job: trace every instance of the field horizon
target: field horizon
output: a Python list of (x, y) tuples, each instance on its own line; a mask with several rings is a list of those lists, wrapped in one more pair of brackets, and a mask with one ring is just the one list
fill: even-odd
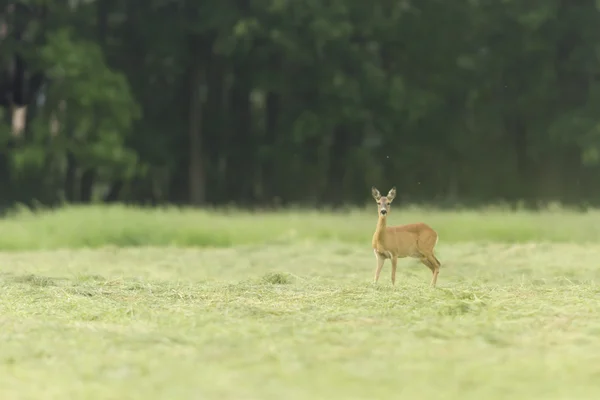
[[(327, 242), (333, 241), (369, 246), (377, 219), (376, 208), (349, 209), (345, 212), (323, 212), (307, 210), (284, 210), (276, 212), (250, 212), (233, 209), (211, 210), (172, 207), (142, 208), (121, 205), (97, 206), (68, 206), (55, 209), (32, 211), (21, 207), (0, 219), (0, 251), (43, 250), (67, 248), (100, 248), (104, 246), (130, 247), (145, 246), (190, 247), (226, 247), (245, 244), (292, 244), (298, 241)], [(492, 207), (476, 211), (450, 211), (413, 207), (393, 207), (388, 221), (389, 226), (415, 222), (426, 222), (440, 234), (440, 243), (489, 242), (515, 243), (534, 242), (575, 243), (600, 243), (600, 209), (580, 212), (557, 208), (544, 211), (508, 211)]]
[(0, 320), (4, 344), (0, 349), (0, 399), (240, 399), (249, 400), (330, 398), (335, 399), (550, 399), (589, 400), (600, 397), (600, 321), (597, 317), (600, 273), (597, 262), (600, 251), (600, 212), (504, 213), (500, 211), (455, 213), (420, 209), (392, 210), (392, 223), (424, 220), (441, 232), (436, 254), (443, 264), (436, 289), (429, 288), (431, 272), (414, 259), (399, 260), (396, 287), (391, 286), (389, 262), (384, 267), (378, 284), (371, 283), (376, 262), (369, 245), (376, 220), (375, 211), (354, 211), (347, 215), (290, 211), (274, 214), (180, 210), (140, 210), (120, 207), (74, 207), (39, 213), (22, 212), (0, 220)]

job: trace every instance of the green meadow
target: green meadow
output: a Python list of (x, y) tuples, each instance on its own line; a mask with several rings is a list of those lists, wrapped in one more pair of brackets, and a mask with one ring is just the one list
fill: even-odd
[(378, 284), (371, 283), (376, 262), (369, 244), (378, 218), (374, 209), (332, 213), (295, 210), (278, 212), (204, 211), (170, 208), (66, 207), (55, 211), (16, 212), (0, 220), (0, 399), (368, 399), (600, 399), (600, 261), (600, 211), (579, 213), (562, 210), (534, 212), (500, 210), (452, 212), (416, 208), (391, 210), (389, 224), (425, 221), (440, 233), (437, 254), (442, 266), (436, 290), (429, 287), (431, 271), (413, 259), (400, 259), (396, 287), (391, 286), (389, 262), (385, 266)]

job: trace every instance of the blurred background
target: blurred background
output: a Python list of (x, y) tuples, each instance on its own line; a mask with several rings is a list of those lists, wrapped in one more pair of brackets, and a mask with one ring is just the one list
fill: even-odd
[(539, 208), (551, 201), (576, 206), (594, 206), (600, 204), (600, 4), (594, 0), (375, 0), (197, 0), (57, 0), (1, 1), (0, 15), (0, 205), (122, 202), (142, 204), (233, 205), (247, 207), (301, 204), (312, 206), (362, 205), (370, 199), (370, 186), (375, 185), (383, 192), (396, 185), (400, 202), (450, 206), (498, 203)]

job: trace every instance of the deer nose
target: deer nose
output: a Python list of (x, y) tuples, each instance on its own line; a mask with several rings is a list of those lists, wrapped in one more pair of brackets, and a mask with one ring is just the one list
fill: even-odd
[(387, 210), (383, 209), (380, 211), (381, 215), (386, 215), (387, 214)]

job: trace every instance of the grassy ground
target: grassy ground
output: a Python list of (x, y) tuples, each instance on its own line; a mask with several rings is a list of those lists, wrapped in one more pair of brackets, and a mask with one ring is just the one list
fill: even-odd
[[(52, 212), (33, 213), (22, 211), (0, 221), (0, 251), (17, 250), (98, 247), (107, 245), (124, 246), (164, 246), (225, 247), (244, 244), (292, 244), (304, 239), (345, 242), (363, 246), (369, 243), (377, 220), (376, 207), (373, 203), (371, 208), (336, 214), (301, 211), (253, 214), (235, 211), (207, 212), (173, 208), (158, 210), (147, 210), (122, 207), (71, 207)], [(447, 244), (477, 241), (520, 243), (530, 241), (586, 243), (600, 243), (600, 211), (577, 213), (563, 210), (509, 213), (498, 209), (483, 211), (446, 212), (423, 209), (401, 209), (393, 206), (390, 223), (395, 224), (423, 221), (433, 226), (440, 233), (440, 240)]]
[[(497, 231), (486, 227), (485, 218), (474, 213), (456, 214), (431, 213), (432, 219), (447, 231), (438, 244), (438, 256), (443, 264), (436, 291), (429, 289), (430, 271), (409, 258), (400, 262), (396, 288), (391, 287), (388, 263), (377, 286), (371, 283), (375, 262), (369, 239), (374, 223), (368, 215), (357, 214), (356, 228), (347, 216), (219, 216), (172, 211), (150, 214), (117, 208), (107, 211), (103, 220), (101, 210), (67, 210), (39, 217), (23, 215), (0, 222), (0, 242), (5, 249), (34, 249), (0, 253), (0, 399), (7, 399), (372, 399), (597, 399), (600, 395), (600, 339), (598, 254), (600, 250), (593, 221), (600, 221), (600, 214), (591, 213), (584, 218), (563, 213), (503, 217), (508, 226), (520, 226), (520, 232), (533, 232), (536, 220), (563, 224), (535, 231), (547, 241), (518, 243), (519, 237), (492, 241), (481, 232), (502, 232), (501, 213), (490, 214)], [(181, 241), (193, 232), (211, 232), (206, 223), (216, 223), (216, 230), (239, 244), (191, 248), (157, 247), (171, 232)], [(167, 233), (145, 233), (151, 247), (102, 246), (121, 228), (133, 235), (162, 226)], [(561, 242), (561, 237), (576, 237), (591, 232), (586, 244)], [(340, 237), (323, 240), (324, 232), (335, 232), (329, 222), (341, 223)], [(41, 248), (80, 247), (86, 244), (96, 248), (37, 250)], [(274, 234), (267, 229), (285, 221), (287, 225)], [(310, 227), (322, 228), (311, 238)], [(457, 226), (458, 236), (452, 236), (452, 226)], [(178, 223), (185, 234), (176, 235)], [(411, 217), (425, 216), (413, 210)]]

